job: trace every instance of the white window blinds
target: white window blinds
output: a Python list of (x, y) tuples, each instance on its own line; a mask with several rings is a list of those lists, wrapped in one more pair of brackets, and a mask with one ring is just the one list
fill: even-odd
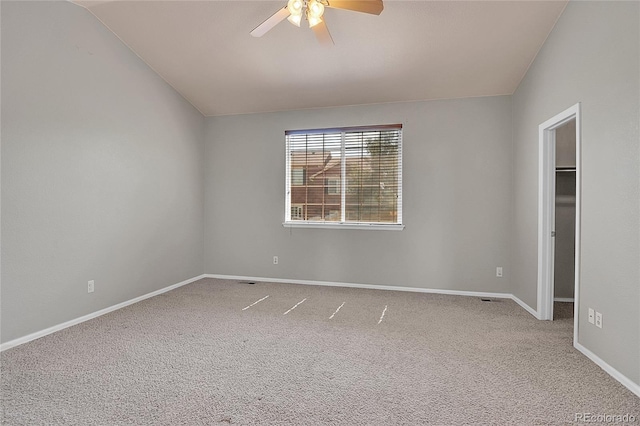
[(291, 131), (286, 131), (286, 198), (285, 223), (342, 224), (402, 224), (402, 125), (384, 125), (377, 126)]

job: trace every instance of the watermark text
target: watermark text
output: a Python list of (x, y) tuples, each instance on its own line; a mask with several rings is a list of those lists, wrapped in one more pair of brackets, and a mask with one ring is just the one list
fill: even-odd
[(607, 423), (611, 424), (630, 423), (634, 423), (637, 421), (637, 417), (635, 415), (627, 413), (625, 414), (613, 414), (591, 413), (583, 412), (585, 413), (575, 413), (574, 417), (574, 421), (578, 423)]

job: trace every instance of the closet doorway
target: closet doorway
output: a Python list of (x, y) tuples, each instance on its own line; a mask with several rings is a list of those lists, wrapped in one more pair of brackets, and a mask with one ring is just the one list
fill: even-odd
[[(538, 319), (549, 320), (574, 317), (574, 345), (577, 340), (579, 307), (580, 185), (580, 103), (539, 125), (539, 209), (538, 243), (538, 292), (537, 309)], [(554, 316), (554, 301), (557, 309)]]
[(554, 276), (553, 283), (553, 298), (552, 320), (573, 318), (573, 310), (575, 287), (575, 238), (576, 202), (576, 120), (574, 119), (555, 129), (555, 149), (556, 153), (555, 170), (555, 206), (554, 225), (552, 234), (554, 245), (554, 259), (553, 264)]

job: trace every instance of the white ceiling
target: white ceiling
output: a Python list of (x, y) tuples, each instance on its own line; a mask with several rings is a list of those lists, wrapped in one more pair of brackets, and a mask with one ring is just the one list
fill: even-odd
[(96, 1), (76, 0), (78, 4), (85, 6), (184, 97), (206, 116), (389, 102), (512, 94), (566, 5), (565, 1), (385, 1), (383, 13), (379, 16), (327, 8), (324, 18), (336, 44), (332, 47), (320, 46), (309, 28), (296, 28), (285, 20), (261, 38), (250, 37), (249, 32), (278, 9), (286, 5), (286, 1)]

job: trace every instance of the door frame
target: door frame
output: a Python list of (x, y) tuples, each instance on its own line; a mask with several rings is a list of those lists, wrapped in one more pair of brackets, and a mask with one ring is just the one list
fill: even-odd
[(576, 120), (576, 210), (575, 233), (575, 273), (574, 308), (574, 346), (577, 342), (578, 330), (580, 266), (581, 190), (582, 185), (581, 172), (581, 107), (579, 102), (539, 125), (539, 161), (538, 204), (538, 271), (537, 294), (537, 315), (540, 320), (553, 320), (554, 278), (554, 240), (551, 232), (555, 230), (555, 170), (556, 166), (555, 143), (556, 129), (574, 119)]

